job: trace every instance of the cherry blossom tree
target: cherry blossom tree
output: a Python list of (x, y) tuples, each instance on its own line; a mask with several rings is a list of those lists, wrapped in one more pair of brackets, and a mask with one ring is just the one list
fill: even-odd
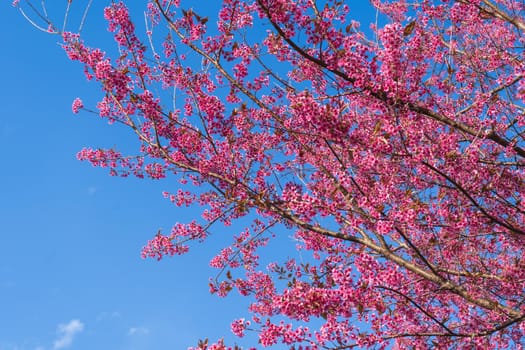
[[(525, 3), (517, 0), (424, 0), (404, 1), (370, 0), (376, 20), (362, 24), (351, 0), (224, 0), (215, 13), (206, 1), (150, 0), (145, 8), (146, 30), (135, 30), (141, 18), (132, 18), (124, 1), (112, 1), (104, 12), (119, 52), (113, 56), (85, 42), (79, 33), (54, 24), (47, 15), (29, 2), (14, 3), (34, 25), (61, 36), (68, 58), (83, 64), (87, 78), (98, 82), (104, 94), (94, 111), (111, 122), (130, 128), (140, 144), (136, 154), (124, 154), (115, 149), (81, 149), (78, 158), (109, 169), (111, 175), (179, 181), (165, 196), (178, 206), (198, 205), (203, 215), (188, 222), (176, 223), (169, 232), (158, 232), (143, 249), (142, 256), (156, 258), (186, 253), (194, 241), (204, 243), (211, 233), (221, 235), (225, 248), (209, 263), (219, 271), (210, 284), (210, 291), (224, 297), (235, 290), (253, 300), (245, 318), (232, 322), (232, 331), (239, 337), (256, 330), (261, 347), (279, 344), (296, 349), (404, 348), (521, 349), (525, 343), (525, 70)], [(265, 247), (280, 235), (292, 233), (305, 260), (276, 257)], [(198, 349), (227, 349), (226, 344), (200, 341)], [(245, 229), (232, 233), (228, 226), (237, 221), (246, 225)], [(73, 102), (73, 112), (88, 110), (79, 98)], [(68, 0), (67, 11), (84, 6)], [(273, 264), (259, 264), (262, 256), (274, 259)], [(41, 17), (30, 16), (29, 9), (37, 11)]]

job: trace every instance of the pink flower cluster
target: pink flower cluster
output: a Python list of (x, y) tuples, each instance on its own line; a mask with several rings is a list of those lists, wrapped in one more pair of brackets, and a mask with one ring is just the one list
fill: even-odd
[(72, 109), (73, 113), (77, 114), (84, 106), (82, 100), (79, 98), (75, 98), (72, 104)]

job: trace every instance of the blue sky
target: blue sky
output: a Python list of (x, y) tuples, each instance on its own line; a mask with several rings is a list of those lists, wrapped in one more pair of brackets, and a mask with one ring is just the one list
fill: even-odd
[[(85, 146), (108, 146), (126, 144), (133, 136), (125, 129), (108, 126), (104, 120), (90, 114), (72, 115), (71, 102), (79, 95), (88, 102), (96, 100), (98, 91), (96, 84), (86, 82), (81, 66), (69, 61), (57, 43), (58, 38), (38, 31), (30, 26), (7, 1), (0, 3), (1, 84), (0, 89), (0, 145), (3, 157), (0, 170), (0, 350), (109, 349), (113, 350), (182, 349), (195, 344), (199, 338), (232, 338), (229, 329), (230, 320), (242, 316), (247, 301), (239, 298), (220, 299), (208, 293), (208, 278), (216, 272), (207, 266), (216, 249), (199, 246), (186, 256), (161, 261), (141, 260), (140, 253), (142, 246), (161, 228), (167, 230), (177, 221), (184, 221), (196, 213), (175, 209), (160, 193), (172, 189), (173, 183), (109, 177), (105, 169), (97, 169), (76, 160), (76, 153)], [(86, 32), (102, 22), (100, 9), (94, 8)], [(217, 249), (221, 244), (211, 241)]]
[[(0, 3), (0, 82), (0, 146), (2, 150), (0, 175), (0, 350), (108, 349), (112, 350), (183, 349), (196, 344), (198, 339), (208, 337), (212, 340), (222, 337), (246, 345), (251, 340), (239, 341), (230, 334), (230, 321), (245, 316), (248, 300), (235, 296), (221, 299), (208, 293), (208, 278), (217, 272), (208, 267), (209, 260), (225, 243), (218, 234), (204, 245), (195, 247), (188, 255), (160, 261), (141, 260), (140, 249), (160, 228), (167, 230), (177, 221), (190, 221), (198, 212), (175, 208), (162, 196), (162, 192), (176, 189), (176, 180), (153, 181), (109, 177), (105, 169), (97, 169), (76, 160), (76, 153), (84, 147), (131, 146), (132, 135), (128, 130), (107, 124), (104, 120), (89, 114), (72, 115), (71, 102), (79, 95), (87, 104), (96, 102), (99, 90), (95, 83), (86, 81), (80, 65), (69, 61), (57, 43), (58, 38), (38, 31), (32, 27), (12, 8), (10, 0)], [(104, 42), (110, 36), (103, 31), (102, 4), (97, 4), (91, 12), (85, 31)], [(62, 11), (64, 0), (58, 7), (49, 11)]]

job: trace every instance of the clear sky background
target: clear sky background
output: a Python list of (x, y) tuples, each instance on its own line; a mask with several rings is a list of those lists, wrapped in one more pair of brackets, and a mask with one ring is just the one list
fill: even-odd
[[(195, 247), (188, 255), (159, 261), (141, 260), (141, 247), (161, 228), (167, 231), (177, 221), (190, 221), (198, 212), (175, 208), (162, 195), (162, 191), (175, 191), (177, 182), (172, 180), (155, 181), (110, 177), (106, 171), (76, 160), (76, 153), (85, 146), (99, 147), (127, 146), (134, 137), (127, 129), (107, 125), (105, 120), (90, 114), (72, 115), (71, 108), (72, 99), (79, 96), (92, 107), (99, 96), (97, 83), (86, 82), (80, 64), (69, 61), (57, 43), (60, 38), (37, 31), (11, 6), (11, 0), (3, 0), (0, 6), (0, 146), (2, 159), (0, 163), (0, 350), (48, 350), (73, 349), (143, 350), (185, 349), (205, 337), (215, 340), (223, 336), (232, 344), (253, 345), (253, 337), (241, 342), (230, 334), (230, 321), (245, 316), (249, 300), (234, 295), (223, 300), (208, 293), (208, 278), (216, 273), (207, 263), (219, 249), (229, 243), (217, 235), (204, 245)], [(111, 38), (106, 32), (101, 9), (106, 2), (96, 0), (85, 30), (99, 42), (107, 42)], [(50, 10), (58, 19), (66, 1), (51, 0)]]

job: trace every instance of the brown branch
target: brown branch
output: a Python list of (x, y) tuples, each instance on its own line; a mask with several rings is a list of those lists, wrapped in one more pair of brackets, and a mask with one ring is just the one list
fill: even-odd
[(428, 317), (438, 324), (447, 331), (449, 335), (454, 336), (456, 335), (456, 333), (449, 329), (445, 324), (445, 323), (439, 320), (428, 312), (411, 298), (405, 294), (392, 288), (384, 286), (373, 286), (380, 289), (384, 289), (392, 292), (396, 294), (401, 296), (406, 299), (419, 310)]
[(469, 192), (465, 189), (456, 181), (448, 175), (443, 172), (425, 161), (421, 162), (433, 171), (435, 172), (454, 185), (475, 207), (481, 211), (481, 213), (495, 223), (506, 228), (510, 231), (517, 234), (521, 235), (525, 235), (525, 231), (524, 231), (509, 224), (508, 222), (501, 220), (487, 212), (487, 210), (476, 201)]

